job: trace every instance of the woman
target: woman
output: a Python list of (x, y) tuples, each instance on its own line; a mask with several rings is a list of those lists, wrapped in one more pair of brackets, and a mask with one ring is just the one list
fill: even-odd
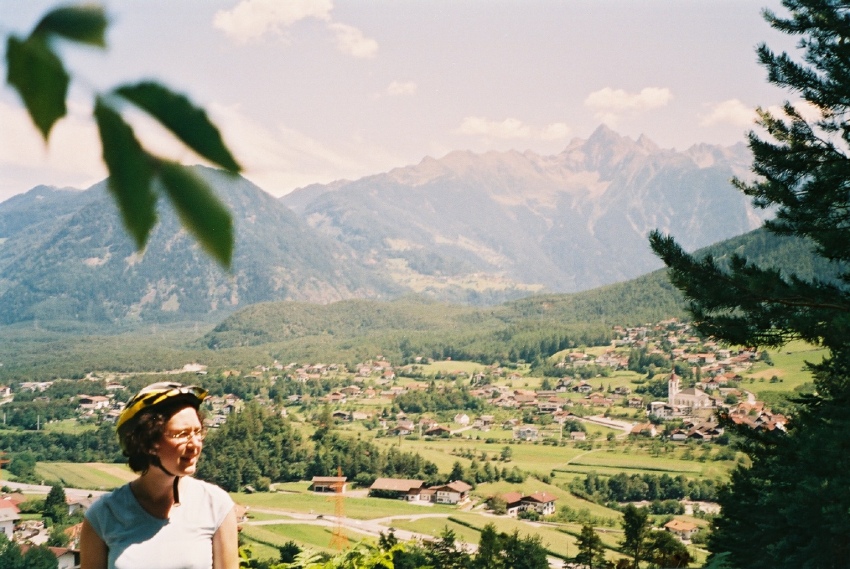
[(225, 491), (214, 485), (192, 478), (203, 446), (204, 430), (198, 411), (208, 392), (198, 387), (165, 382), (147, 386), (128, 402), (117, 423), (117, 429), (122, 448), (132, 470), (141, 474), (136, 479), (97, 500), (86, 513), (80, 537), (81, 569), (238, 569), (237, 525), (232, 501)]

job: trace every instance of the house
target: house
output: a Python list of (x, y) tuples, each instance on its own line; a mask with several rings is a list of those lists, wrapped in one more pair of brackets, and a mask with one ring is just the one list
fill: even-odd
[(678, 537), (683, 540), (690, 540), (699, 528), (696, 524), (687, 521), (674, 519), (664, 525), (664, 528)]
[(392, 434), (400, 436), (405, 436), (409, 435), (414, 432), (415, 426), (412, 421), (402, 420), (397, 423), (396, 427), (388, 431)]
[(642, 423), (634, 426), (632, 429), (630, 434), (634, 436), (644, 436), (655, 437), (658, 433), (655, 425), (651, 423)]
[(454, 416), (454, 422), (465, 426), (469, 424), (470, 420), (469, 416), (467, 414), (463, 413), (459, 413)]
[(493, 425), (494, 421), (494, 415), (482, 415), (476, 419), (474, 425), (481, 430), (489, 430), (492, 425)]
[(642, 408), (644, 404), (642, 398), (640, 397), (630, 397), (627, 402), (629, 408)]
[(534, 510), (541, 515), (549, 515), (555, 513), (555, 501), (558, 499), (553, 495), (546, 492), (536, 492), (522, 498), (522, 503), (526, 505), (526, 510)]
[(574, 441), (585, 441), (586, 439), (586, 432), (582, 431), (572, 431), (569, 435), (571, 440)]
[(7, 500), (0, 500), (0, 532), (10, 540), (13, 538), (14, 528), (16, 524), (21, 518), (19, 511), (16, 505)]
[(681, 429), (674, 429), (670, 434), (670, 439), (674, 441), (685, 441), (688, 437), (688, 433)]
[(537, 428), (533, 426), (529, 425), (523, 425), (518, 427), (513, 430), (513, 438), (519, 440), (530, 441), (534, 441), (538, 439), (539, 433)]
[(457, 504), (466, 501), (469, 497), (469, 492), (473, 487), (462, 481), (453, 481), (446, 485), (431, 487), (435, 492), (433, 501), (437, 503), (450, 504)]
[(311, 481), (310, 489), (314, 492), (321, 493), (345, 493), (347, 486), (347, 477), (342, 476), (314, 476)]
[(538, 413), (553, 413), (561, 409), (561, 404), (556, 401), (550, 401), (539, 401), (537, 404)]
[(509, 492), (499, 496), (506, 502), (506, 514), (509, 516), (516, 516), (521, 512), (532, 510), (536, 511), (539, 515), (549, 515), (555, 512), (555, 501), (558, 499), (553, 495), (546, 492), (538, 492), (528, 495), (524, 495), (518, 492)]
[(347, 399), (346, 394), (336, 391), (329, 394), (324, 398), (327, 403), (334, 404), (344, 404)]
[(394, 498), (407, 501), (414, 501), (420, 499), (420, 494), (423, 489), (424, 481), (420, 480), (410, 479), (379, 478), (370, 486), (369, 495), (375, 497)]
[(110, 399), (105, 396), (98, 396), (78, 395), (78, 407), (82, 410), (98, 410), (107, 408), (110, 404)]
[(357, 386), (353, 385), (349, 385), (349, 386), (339, 389), (339, 392), (349, 397), (356, 397), (361, 394), (361, 389)]
[(451, 434), (451, 429), (440, 425), (435, 425), (430, 428), (424, 433), (427, 436), (437, 437), (442, 436), (446, 436)]
[(68, 506), (68, 513), (70, 517), (78, 513), (85, 513), (91, 506), (97, 498), (89, 496), (85, 498), (73, 499), (66, 497), (66, 502)]
[(523, 509), (522, 501), (523, 495), (519, 492), (510, 492), (501, 495), (500, 497), (506, 502), (506, 515), (514, 517)]
[(560, 424), (564, 424), (568, 420), (576, 420), (577, 416), (572, 413), (572, 412), (564, 410), (558, 410), (552, 414), (554, 422)]
[(419, 419), (418, 424), (422, 430), (426, 431), (431, 428), (438, 425), (438, 422), (433, 418), (424, 416)]
[(80, 551), (63, 547), (49, 547), (48, 549), (57, 557), (57, 569), (74, 569), (80, 566)]

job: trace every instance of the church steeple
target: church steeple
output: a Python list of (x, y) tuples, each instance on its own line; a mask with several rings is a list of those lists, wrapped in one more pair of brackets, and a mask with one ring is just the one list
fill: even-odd
[(680, 386), (680, 382), (681, 378), (672, 372), (668, 380), (668, 402), (671, 406), (675, 404), (675, 397), (681, 390)]

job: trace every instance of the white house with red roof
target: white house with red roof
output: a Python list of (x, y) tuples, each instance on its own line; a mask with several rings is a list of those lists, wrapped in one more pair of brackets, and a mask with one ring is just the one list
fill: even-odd
[(0, 499), (0, 532), (10, 540), (12, 539), (15, 525), (21, 518), (19, 508), (9, 499)]

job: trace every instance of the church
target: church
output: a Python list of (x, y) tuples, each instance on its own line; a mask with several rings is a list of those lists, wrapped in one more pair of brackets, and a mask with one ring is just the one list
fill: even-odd
[(672, 372), (668, 380), (668, 404), (674, 407), (685, 409), (694, 410), (711, 408), (714, 403), (712, 398), (706, 393), (700, 389), (694, 388), (681, 389), (681, 378)]
[(695, 388), (681, 389), (681, 378), (672, 372), (668, 380), (668, 402), (658, 401), (649, 404), (649, 413), (658, 417), (689, 416), (700, 410), (713, 408), (715, 404), (714, 399), (702, 390)]

